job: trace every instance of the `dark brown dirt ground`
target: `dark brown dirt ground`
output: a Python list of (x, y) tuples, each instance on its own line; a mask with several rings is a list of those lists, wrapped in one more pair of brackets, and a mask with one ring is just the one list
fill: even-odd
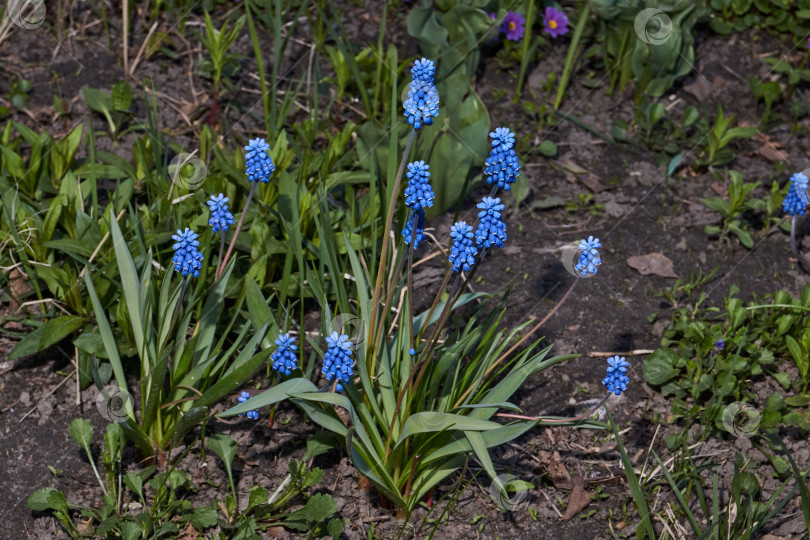
[[(561, 153), (553, 160), (531, 153), (522, 166), (532, 192), (520, 209), (510, 208), (507, 248), (486, 258), (474, 289), (494, 292), (509, 281), (513, 286), (505, 324), (516, 325), (527, 317), (544, 317), (574, 280), (561, 266), (557, 247), (591, 234), (603, 240), (603, 263), (597, 276), (577, 284), (577, 290), (541, 332), (556, 353), (580, 353), (581, 357), (529, 380), (515, 400), (528, 413), (571, 413), (577, 404), (601, 396), (604, 359), (589, 354), (657, 348), (663, 325), (648, 323), (649, 314), (667, 309), (655, 292), (671, 287), (673, 278), (641, 275), (626, 264), (627, 257), (655, 252), (669, 256), (679, 277), (721, 268), (704, 289), (711, 304), (720, 305), (732, 283), (740, 287), (743, 299), (783, 288), (797, 293), (810, 279), (792, 262), (786, 236), (780, 232), (759, 239), (753, 250), (707, 238), (702, 227), (718, 222), (718, 216), (704, 208), (698, 199), (716, 195), (709, 172), (691, 173), (696, 147), (667, 186), (663, 181), (665, 168), (654, 164), (653, 154), (623, 152), (563, 120), (547, 130), (538, 130), (510, 100), (514, 73), (498, 73), (492, 61), (486, 61), (476, 87), (489, 109), (493, 125), (515, 126), (519, 138), (534, 129), (533, 145), (545, 138), (555, 141)], [(603, 431), (543, 427), (494, 452), (495, 464), (527, 481), (544, 474), (544, 489), (531, 492), (520, 511), (501, 513), (488, 495), (489, 482), (482, 473), (468, 485), (435, 538), (608, 538), (623, 525), (622, 505), (632, 508), (617, 452)], [(34, 489), (48, 485), (64, 490), (71, 502), (90, 503), (100, 496), (83, 452), (68, 439), (67, 426), (77, 415), (89, 419), (99, 434), (105, 422), (94, 408), (95, 390), (84, 391), (80, 407), (72, 380), (55, 389), (72, 367), (58, 350), (0, 371), (0, 446), (5, 464), (0, 470), (0, 520), (4, 524), (2, 538), (56, 538), (64, 535), (54, 519), (29, 513), (24, 502)], [(11, 74), (23, 74), (34, 82), (30, 110), (33, 117), (19, 116), (15, 119), (35, 128), (51, 127), (52, 93), (74, 101), (75, 111), (63, 131), (87, 119), (79, 94), (81, 85), (108, 88), (120, 79), (120, 48), (108, 51), (97, 26), (59, 46), (49, 31), (18, 32), (0, 48), (0, 95), (6, 95)], [(766, 34), (723, 37), (699, 30), (695, 70), (660, 101), (672, 105), (675, 119), (687, 104), (695, 104), (713, 117), (717, 101), (749, 125), (758, 124), (759, 114), (746, 78), (767, 76), (767, 66), (758, 55), (786, 47)], [(286, 472), (287, 459), (302, 455), (305, 435), (313, 430), (294, 409), (282, 409), (272, 430), (263, 422), (214, 423), (213, 430), (230, 431), (239, 444), (239, 487), (244, 491), (256, 483), (274, 490)], [(365, 538), (373, 526), (379, 538), (394, 538), (403, 524), (380, 507), (374, 494), (358, 490), (355, 473), (343, 451), (314, 460), (327, 473), (320, 487), (337, 498), (340, 515), (348, 520), (345, 538)], [(626, 427), (622, 440), (639, 466), (657, 428), (651, 417), (668, 413), (669, 404), (641, 381), (641, 357), (632, 357), (628, 392), (607, 402), (613, 416)], [(541, 451), (558, 453), (570, 473), (581, 472), (591, 493), (600, 485), (611, 497), (590, 504), (596, 513), (586, 519), (558, 520), (568, 493), (553, 486), (539, 457)], [(562, 110), (572, 112), (599, 131), (610, 132), (609, 119), (633, 117), (633, 92), (613, 97), (579, 86), (575, 75)], [(565, 160), (574, 163), (598, 176), (608, 188), (593, 195), (606, 212), (592, 216), (582, 212), (532, 210), (530, 204), (553, 194), (569, 202), (589, 188), (557, 165)], [(164, 94), (189, 95), (188, 65), (156, 56), (141, 67), (136, 77), (152, 77)], [(749, 140), (731, 167), (744, 173), (746, 180), (764, 182), (754, 196), (764, 196), (774, 179), (783, 184), (789, 176), (755, 152), (760, 145)], [(216, 458), (208, 455), (204, 467), (192, 458), (184, 464), (201, 486), (194, 503), (202, 503), (225, 494), (225, 475)], [(768, 134), (791, 155), (787, 171), (800, 171), (810, 166), (807, 118), (794, 133), (783, 125)], [(703, 450), (727, 461), (738, 451), (760, 462), (763, 481), (770, 478), (768, 461), (743, 441), (713, 441)], [(529, 76), (529, 90), (561, 68), (567, 42), (555, 42)], [(164, 99), (159, 125), (181, 142), (193, 140), (194, 131)], [(791, 430), (785, 436), (801, 468), (810, 462), (807, 440)], [(804, 536), (792, 509), (771, 530), (784, 536)], [(683, 88), (701, 77), (711, 82), (712, 93), (702, 104)], [(428, 226), (446, 232), (453, 217), (445, 214)], [(237, 130), (254, 131), (258, 125), (244, 118), (230, 126)], [(288, 60), (294, 69), (304, 49), (294, 49)], [(492, 90), (506, 87), (508, 96), (495, 102)], [(428, 272), (423, 277), (426, 290), (439, 284)], [(656, 443), (679, 427), (663, 425)], [(127, 137), (110, 151), (127, 154)], [(192, 86), (201, 93), (207, 84), (195, 77)], [(413, 523), (418, 530), (425, 511), (419, 510)], [(47, 469), (48, 464), (63, 471), (56, 479)], [(206, 478), (221, 486), (217, 491), (203, 483)], [(429, 534), (431, 524), (421, 527), (419, 537)], [(628, 511), (629, 524), (637, 523), (634, 511)], [(255, 97), (244, 94), (239, 97), (252, 104)], [(136, 467), (133, 454), (128, 456), (129, 467)], [(250, 47), (241, 41), (236, 47), (244, 51)], [(362, 27), (378, 27), (372, 19)], [(11, 347), (5, 343), (1, 360)], [(358, 42), (374, 38), (358, 35)], [(447, 234), (434, 232), (444, 242)], [(232, 110), (225, 117), (239, 118)]]

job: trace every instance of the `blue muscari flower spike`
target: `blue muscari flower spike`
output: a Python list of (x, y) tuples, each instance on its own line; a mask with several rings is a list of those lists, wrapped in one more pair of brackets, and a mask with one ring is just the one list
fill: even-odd
[(434, 61), (424, 58), (416, 61), (411, 71), (412, 77), (412, 81), (423, 81), (434, 85), (435, 69)]
[(432, 207), (435, 195), (430, 184), (430, 176), (429, 165), (422, 161), (411, 162), (407, 165), (408, 171), (406, 175), (408, 179), (408, 184), (404, 192), (406, 206), (416, 209)]
[(476, 207), (483, 210), (478, 213), (479, 223), (475, 235), (476, 245), (480, 248), (489, 248), (493, 244), (498, 247), (503, 247), (503, 243), (506, 238), (506, 226), (502, 218), (501, 212), (505, 209), (505, 205), (500, 203), (500, 198), (485, 197)]
[(510, 184), (515, 182), (519, 173), (520, 165), (514, 150), (514, 134), (507, 128), (497, 128), (495, 131), (490, 133), (492, 149), (488, 158), (486, 159), (484, 171), (486, 176), (486, 180), (489, 185), (495, 184), (506, 191), (511, 189)]
[(343, 390), (343, 384), (348, 384), (353, 374), (352, 366), (353, 362), (352, 357), (352, 349), (353, 345), (349, 339), (349, 335), (342, 335), (337, 332), (333, 332), (326, 340), (328, 347), (323, 364), (322, 371), (327, 380), (332, 380), (333, 376), (337, 381), (336, 390), (339, 392)]
[[(248, 392), (244, 391), (239, 395), (238, 401), (240, 404), (243, 403), (252, 397)], [(251, 410), (246, 413), (248, 418), (257, 420), (259, 417), (257, 410)], [(237, 416), (246, 416), (242, 413)]]
[(602, 381), (608, 391), (619, 395), (626, 390), (629, 377), (625, 374), (629, 364), (624, 357), (616, 356), (607, 359), (608, 365), (606, 378)]
[(172, 260), (175, 266), (175, 270), (181, 273), (185, 277), (191, 275), (194, 277), (199, 277), (199, 272), (202, 267), (203, 254), (196, 248), (199, 246), (198, 235), (188, 228), (183, 231), (177, 229), (177, 234), (171, 236), (176, 243), (172, 246), (175, 253)]
[(425, 227), (425, 212), (421, 208), (412, 212), (402, 231), (402, 234), (405, 240), (406, 245), (410, 246), (411, 241), (411, 236), (414, 226), (414, 222), (416, 219), (416, 237), (414, 241), (414, 249), (416, 249), (421, 241), (425, 239), (424, 229)]
[(497, 147), (501, 150), (505, 151), (514, 147), (515, 135), (509, 128), (501, 127), (490, 133), (490, 136), (493, 140), (491, 144), (493, 148)]
[(453, 241), (449, 258), (453, 271), (457, 272), (461, 270), (468, 271), (475, 263), (475, 257), (477, 250), (474, 244), (474, 236), (472, 227), (463, 221), (459, 221), (451, 227), (451, 237)]
[(419, 80), (410, 83), (407, 99), (403, 103), (406, 118), (408, 122), (416, 131), (424, 125), (432, 125), (434, 117), (438, 116), (439, 110), (439, 98), (437, 90), (434, 84)]
[(265, 183), (269, 183), (271, 175), (275, 168), (274, 164), (268, 154), (269, 146), (264, 139), (259, 138), (250, 140), (248, 145), (244, 147), (245, 152), (246, 170), (246, 175), (251, 183), (257, 181)]
[(295, 353), (297, 346), (293, 344), (296, 338), (292, 337), (288, 332), (276, 338), (275, 343), (277, 347), (276, 351), (271, 356), (273, 361), (272, 368), (273, 370), (288, 376), (297, 368), (297, 359)]
[(209, 220), (209, 225), (211, 226), (214, 233), (221, 231), (227, 231), (230, 225), (235, 223), (234, 217), (229, 211), (228, 205), (229, 199), (221, 193), (216, 196), (212, 195), (207, 203), (210, 209), (211, 216)]
[(807, 176), (802, 173), (795, 173), (791, 178), (791, 183), (786, 196), (783, 202), (783, 210), (786, 214), (794, 216), (797, 215), (804, 215), (808, 202), (807, 190), (809, 181)]
[(724, 340), (719, 338), (715, 344), (716, 348), (720, 351), (722, 351), (724, 347)]
[(587, 240), (581, 240), (577, 248), (582, 251), (575, 266), (575, 269), (581, 277), (585, 277), (591, 274), (596, 274), (601, 261), (599, 253), (597, 249), (601, 247), (600, 239), (589, 236)]

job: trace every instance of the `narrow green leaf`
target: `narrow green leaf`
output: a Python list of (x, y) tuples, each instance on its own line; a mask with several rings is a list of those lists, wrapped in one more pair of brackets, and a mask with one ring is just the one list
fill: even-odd
[(398, 446), (407, 438), (411, 436), (426, 433), (448, 430), (477, 431), (487, 431), (497, 429), (503, 426), (495, 422), (455, 414), (438, 412), (421, 412), (413, 415), (408, 418), (403, 426), (403, 429), (394, 447)]
[(82, 317), (70, 315), (65, 315), (54, 318), (27, 335), (16, 345), (9, 355), (9, 359), (13, 359), (31, 355), (42, 351), (61, 341), (71, 334), (84, 326), (86, 319)]

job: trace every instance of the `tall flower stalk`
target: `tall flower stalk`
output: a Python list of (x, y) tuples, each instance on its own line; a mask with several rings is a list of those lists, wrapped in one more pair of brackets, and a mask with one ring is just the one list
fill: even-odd
[(790, 237), (791, 249), (794, 254), (799, 256), (796, 246), (796, 228), (797, 216), (803, 216), (806, 210), (808, 203), (808, 185), (809, 181), (807, 176), (801, 172), (795, 174), (791, 177), (790, 184), (787, 194), (783, 202), (783, 210), (786, 214), (791, 216), (791, 224)]
[(227, 251), (217, 267), (216, 276), (218, 280), (227, 265), (233, 250), (243, 223), (247, 210), (255, 192), (258, 183), (269, 183), (271, 175), (275, 169), (273, 162), (268, 154), (269, 146), (264, 139), (260, 138), (250, 140), (248, 145), (244, 147), (246, 167), (245, 173), (249, 181), (252, 185), (229, 246)]

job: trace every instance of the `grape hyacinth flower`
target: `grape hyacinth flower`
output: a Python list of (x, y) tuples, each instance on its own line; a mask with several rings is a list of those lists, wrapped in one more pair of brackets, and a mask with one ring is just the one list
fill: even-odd
[(408, 172), (405, 174), (408, 179), (408, 185), (405, 190), (405, 205), (416, 210), (431, 207), (435, 196), (430, 183), (430, 178), (429, 165), (422, 161), (417, 161), (407, 164)]
[(185, 277), (191, 275), (194, 277), (199, 277), (203, 256), (197, 248), (199, 246), (198, 235), (188, 228), (183, 231), (177, 230), (177, 234), (173, 235), (172, 238), (176, 243), (172, 246), (175, 253), (172, 260), (175, 265), (175, 270), (181, 273)]
[(268, 154), (269, 146), (263, 138), (249, 140), (249, 144), (245, 147), (246, 175), (251, 183), (258, 181), (264, 183), (269, 183), (271, 175), (275, 168), (272, 160)]
[(209, 207), (211, 215), (209, 223), (214, 233), (221, 231), (227, 231), (230, 225), (235, 224), (235, 220), (228, 207), (229, 198), (220, 193), (216, 196), (212, 195), (207, 203)]
[(525, 18), (520, 13), (513, 11), (509, 11), (505, 17), (501, 25), (500, 30), (501, 33), (505, 33), (508, 40), (515, 41), (519, 41), (524, 35)]
[(412, 77), (412, 81), (423, 81), (429, 84), (434, 84), (435, 70), (435, 66), (434, 61), (423, 58), (415, 62), (411, 71)]
[[(247, 391), (242, 391), (238, 399), (239, 404), (243, 403), (252, 397)], [(258, 420), (259, 416), (257, 410), (251, 410), (246, 413), (247, 417), (251, 419)], [(237, 416), (246, 416), (242, 413)]]
[(439, 98), (437, 90), (434, 84), (435, 64), (431, 60), (423, 59), (416, 62), (412, 71), (412, 80), (409, 86), (408, 95), (403, 105), (408, 123), (416, 130), (420, 129), (423, 125), (432, 125), (434, 117), (438, 116), (439, 110)]
[(425, 239), (424, 231), (425, 225), (425, 211), (421, 208), (412, 212), (402, 231), (402, 234), (405, 240), (406, 245), (410, 246), (412, 241), (411, 237), (414, 227), (414, 221), (416, 221), (416, 236), (414, 241), (413, 239), (414, 249), (416, 249), (421, 241)]
[(607, 359), (608, 365), (606, 378), (602, 381), (608, 391), (619, 395), (626, 390), (629, 378), (625, 373), (630, 364), (622, 357), (617, 355)]
[(567, 33), (569, 21), (565, 14), (560, 10), (553, 7), (546, 7), (544, 15), (544, 31), (553, 38), (558, 37)]
[(520, 165), (514, 150), (515, 135), (507, 128), (497, 128), (495, 131), (490, 133), (492, 149), (489, 156), (486, 160), (484, 169), (487, 184), (491, 185), (495, 184), (506, 191), (511, 189), (510, 184), (515, 182), (519, 173)]
[(485, 197), (477, 206), (482, 211), (478, 213), (479, 223), (475, 235), (475, 239), (477, 247), (482, 248), (488, 248), (493, 244), (498, 247), (503, 247), (503, 243), (506, 238), (506, 227), (501, 214), (505, 207), (498, 198)]
[(472, 227), (463, 221), (459, 221), (451, 227), (451, 237), (453, 241), (449, 258), (453, 272), (457, 272), (461, 270), (468, 271), (475, 263), (475, 255), (477, 255), (477, 250), (474, 244), (474, 236)]
[(341, 335), (335, 331), (326, 340), (328, 347), (324, 360), (322, 371), (327, 380), (332, 380), (333, 376), (337, 381), (336, 390), (339, 392), (343, 390), (343, 384), (348, 384), (353, 374), (352, 366), (353, 362), (351, 357), (353, 344), (349, 339), (349, 335)]
[(793, 174), (791, 178), (791, 183), (786, 196), (783, 202), (783, 210), (786, 214), (794, 216), (797, 215), (804, 215), (808, 202), (807, 190), (809, 181), (807, 176), (801, 172)]
[(719, 338), (715, 344), (715, 347), (719, 350), (717, 351), (722, 351), (724, 347), (724, 340)]
[(275, 343), (277, 347), (276, 351), (271, 356), (273, 361), (272, 368), (275, 371), (283, 374), (289, 376), (293, 370), (297, 368), (297, 359), (295, 353), (297, 346), (293, 344), (296, 338), (292, 337), (288, 332), (276, 338)]
[(598, 267), (601, 263), (601, 259), (597, 248), (602, 247), (599, 239), (589, 235), (587, 240), (581, 240), (577, 248), (582, 251), (576, 264), (575, 269), (581, 277), (586, 277), (597, 273)]

